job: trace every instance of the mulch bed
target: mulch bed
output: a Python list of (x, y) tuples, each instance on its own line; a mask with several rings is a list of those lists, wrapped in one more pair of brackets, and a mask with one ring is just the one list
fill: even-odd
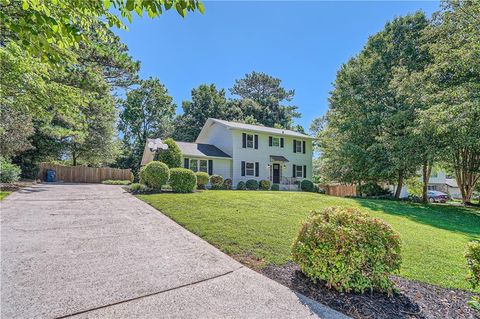
[(315, 284), (304, 275), (295, 264), (289, 263), (282, 266), (268, 266), (260, 270), (262, 274), (306, 296), (345, 314), (354, 318), (378, 318), (393, 319), (416, 318), (435, 319), (446, 318), (465, 319), (480, 318), (480, 315), (470, 308), (466, 304), (473, 294), (465, 291), (453, 289), (447, 289), (432, 285), (409, 280), (396, 276), (392, 276), (399, 293), (390, 298), (384, 294), (376, 292), (363, 294), (341, 293), (329, 289), (321, 282)]

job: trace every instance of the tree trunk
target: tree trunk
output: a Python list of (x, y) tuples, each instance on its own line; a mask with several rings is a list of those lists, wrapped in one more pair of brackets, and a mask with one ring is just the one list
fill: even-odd
[(480, 152), (475, 149), (463, 148), (455, 151), (453, 155), (454, 165), (457, 183), (462, 195), (462, 202), (465, 204), (471, 204), (471, 198), (476, 185), (480, 179), (480, 173), (478, 173), (480, 166)]
[(76, 151), (75, 147), (73, 147), (72, 152), (72, 165), (75, 166), (77, 165), (77, 158)]
[(401, 192), (403, 185), (404, 176), (403, 171), (399, 171), (397, 186), (394, 197), (396, 198), (394, 199), (399, 199), (400, 197)]
[(427, 190), (428, 192), (428, 184), (431, 173), (432, 166), (432, 162), (426, 161), (423, 163), (422, 172), (423, 181), (422, 194), (422, 201), (423, 203), (427, 203), (428, 201)]

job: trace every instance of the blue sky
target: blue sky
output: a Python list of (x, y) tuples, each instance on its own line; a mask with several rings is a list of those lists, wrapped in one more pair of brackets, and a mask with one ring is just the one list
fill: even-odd
[(190, 13), (184, 20), (172, 10), (158, 19), (136, 18), (129, 26), (129, 30), (116, 32), (128, 46), (132, 56), (141, 62), (141, 78), (157, 77), (165, 84), (181, 111), (181, 101), (190, 98), (191, 89), (203, 83), (214, 83), (220, 88), (230, 88), (235, 80), (254, 70), (267, 73), (281, 79), (284, 87), (295, 90), (295, 97), (291, 103), (298, 106), (303, 117), (296, 121), (307, 129), (313, 119), (324, 114), (328, 108), (328, 96), (337, 71), (343, 63), (360, 51), (369, 36), (381, 30), (387, 21), (395, 17), (422, 10), (429, 16), (440, 7), (438, 1), (329, 1), (284, 2), (280, 1), (247, 1), (243, 2), (223, 1), (204, 1), (206, 14)]

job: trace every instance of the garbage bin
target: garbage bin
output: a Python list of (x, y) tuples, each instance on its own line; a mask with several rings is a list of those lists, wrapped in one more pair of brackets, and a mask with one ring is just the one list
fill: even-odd
[(52, 169), (48, 169), (46, 172), (46, 182), (55, 182), (56, 180), (56, 171)]

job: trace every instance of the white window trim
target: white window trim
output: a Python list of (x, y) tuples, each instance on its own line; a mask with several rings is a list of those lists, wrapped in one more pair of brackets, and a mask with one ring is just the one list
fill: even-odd
[[(296, 169), (295, 174), (296, 178), (303, 178), (304, 175), (303, 172), (304, 174), (303, 169), (303, 165), (296, 165)], [(299, 167), (300, 169), (300, 174), (298, 174), (299, 172)]]
[(303, 141), (301, 141), (297, 140), (296, 142), (296, 146), (295, 144), (296, 148), (294, 149), (296, 149), (296, 153), (303, 153)]
[[(254, 134), (245, 133), (246, 135), (246, 148), (251, 148), (253, 149), (255, 145), (255, 141)], [(251, 136), (251, 143), (252, 143), (250, 147), (249, 144), (249, 136)]]
[[(272, 140), (272, 147), (280, 147), (280, 142), (281, 144), (280, 140), (280, 137), (274, 137), (273, 135)], [(278, 142), (278, 143), (276, 146), (274, 140), (277, 140)]]
[[(255, 176), (255, 162), (245, 162), (245, 176)], [(252, 166), (252, 174), (249, 174), (248, 171), (249, 169), (247, 168), (248, 164), (252, 164), (253, 168)]]

